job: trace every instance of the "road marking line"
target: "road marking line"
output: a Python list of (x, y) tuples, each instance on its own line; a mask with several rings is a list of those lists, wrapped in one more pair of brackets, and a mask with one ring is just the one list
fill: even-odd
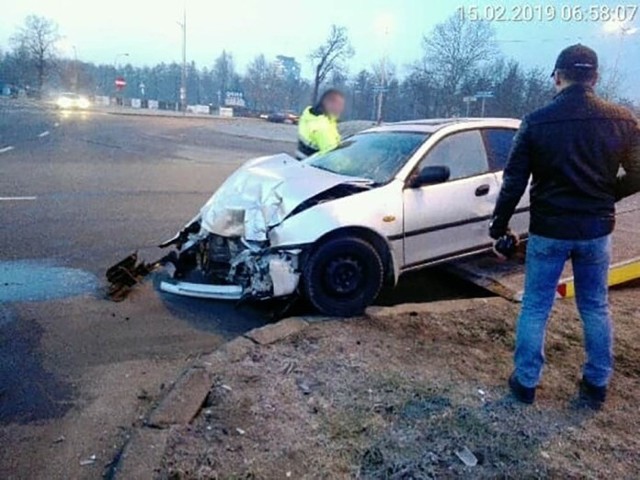
[(3, 153), (13, 150), (16, 147), (10, 146), (6, 146), (8, 147), (0, 148), (0, 154)]
[(20, 197), (0, 197), (0, 201), (32, 201), (37, 200), (37, 196), (24, 196)]
[(48, 130), (46, 131), (41, 132), (43, 133), (38, 134), (38, 137), (41, 138), (48, 136), (51, 133)]

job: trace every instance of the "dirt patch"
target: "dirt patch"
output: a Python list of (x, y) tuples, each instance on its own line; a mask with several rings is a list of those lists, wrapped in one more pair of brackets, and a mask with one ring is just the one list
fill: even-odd
[[(511, 370), (514, 324), (519, 306), (494, 299), (472, 310), (411, 314), (382, 319), (360, 319), (316, 324), (285, 342), (264, 347), (256, 346), (250, 355), (219, 370), (205, 408), (190, 426), (173, 430), (163, 462), (162, 479), (248, 478), (333, 478), (400, 479), (455, 478), (635, 478), (640, 468), (640, 440), (637, 435), (640, 351), (638, 290), (613, 291), (612, 302), (617, 324), (617, 371), (608, 405), (599, 414), (577, 408), (573, 403), (583, 355), (581, 327), (571, 302), (561, 303), (555, 308), (547, 341), (548, 364), (536, 406), (523, 407), (510, 399), (504, 382)], [(456, 453), (467, 447), (478, 461), (476, 466), (465, 466)]]

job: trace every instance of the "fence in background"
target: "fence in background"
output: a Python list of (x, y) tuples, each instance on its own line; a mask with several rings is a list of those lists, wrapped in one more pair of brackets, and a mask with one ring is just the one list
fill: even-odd
[[(115, 106), (136, 109), (162, 110), (169, 111), (178, 111), (179, 105), (175, 102), (166, 102), (155, 100), (135, 98), (126, 98), (103, 96), (95, 96), (93, 101), (95, 106), (106, 107)], [(229, 107), (222, 107), (216, 110), (208, 105), (188, 105), (186, 109), (188, 113), (202, 115), (217, 115), (225, 117), (234, 117), (234, 109)]]

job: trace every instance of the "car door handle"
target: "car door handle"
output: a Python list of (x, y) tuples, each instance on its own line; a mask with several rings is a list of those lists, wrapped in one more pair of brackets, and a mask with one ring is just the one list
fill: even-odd
[(490, 185), (485, 184), (480, 186), (475, 190), (475, 194), (477, 197), (486, 196), (490, 191)]

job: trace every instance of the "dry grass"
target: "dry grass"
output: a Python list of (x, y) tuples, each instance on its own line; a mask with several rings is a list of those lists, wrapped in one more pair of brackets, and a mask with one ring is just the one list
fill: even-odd
[[(637, 478), (640, 471), (640, 452), (638, 395), (640, 372), (640, 309), (637, 290), (619, 290), (612, 295), (617, 324), (617, 371), (608, 405), (599, 413), (577, 409), (572, 404), (582, 359), (581, 332), (574, 307), (563, 303), (556, 308), (547, 341), (548, 365), (535, 407), (517, 405), (508, 397), (504, 382), (510, 372), (514, 322), (518, 307), (506, 302), (491, 302), (487, 308), (436, 315), (405, 316), (384, 321), (363, 319), (317, 324), (289, 342), (255, 349), (251, 356), (222, 370), (206, 407), (191, 427), (174, 430), (165, 459), (163, 478), (180, 479), (364, 478), (369, 479), (483, 478)], [(466, 467), (454, 453), (466, 445), (480, 461), (476, 467)]]

